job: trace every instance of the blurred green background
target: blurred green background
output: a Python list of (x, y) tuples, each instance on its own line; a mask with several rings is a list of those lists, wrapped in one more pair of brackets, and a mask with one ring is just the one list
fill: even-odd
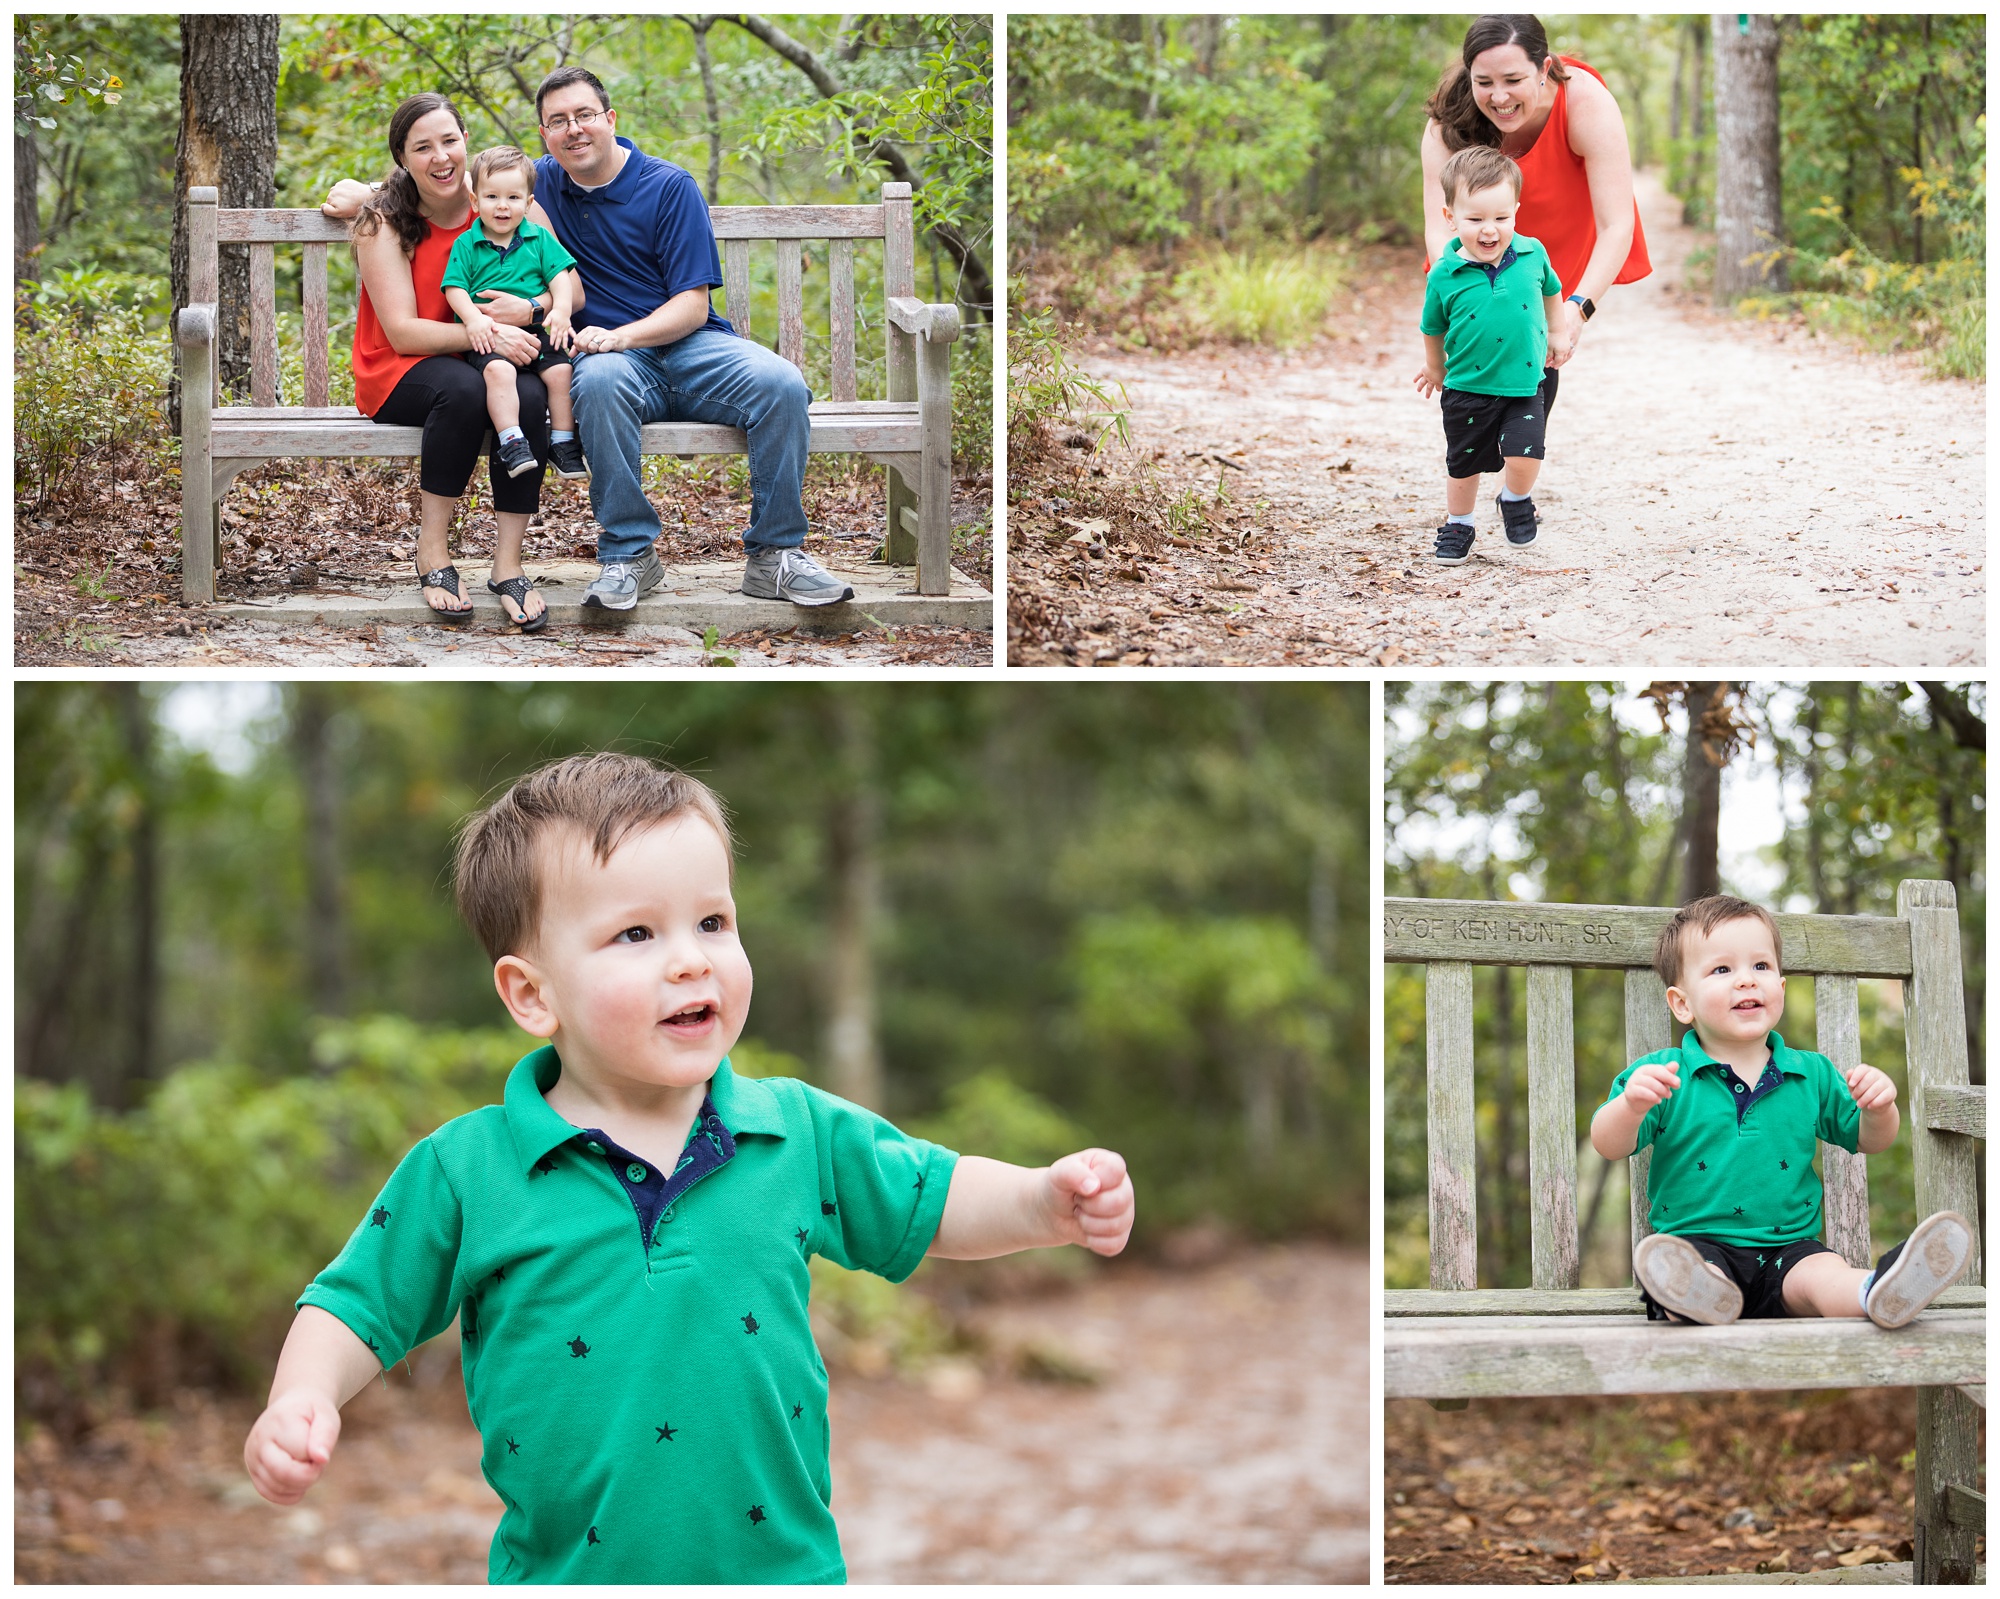
[[(1388, 684), (1385, 886), (1389, 896), (1668, 906), (1719, 886), (1782, 911), (1893, 915), (1899, 879), (1950, 878), (1958, 889), (1972, 1081), (1984, 1082), (1985, 839), (1985, 685), (1865, 683)], [(1479, 1286), (1530, 1285), (1524, 974), (1517, 968), (1475, 968), (1475, 1089)], [(1423, 966), (1386, 965), (1385, 1279), (1390, 1288), (1429, 1287)], [(1625, 1064), (1621, 972), (1581, 970), (1574, 977), (1582, 1285), (1607, 1288), (1630, 1281), (1625, 1163), (1605, 1163), (1587, 1145), (1588, 1120)], [(1876, 1250), (1905, 1235), (1915, 1218), (1908, 1118), (1895, 1146), (1867, 1162)], [(1901, 983), (1860, 982), (1863, 1058), (1891, 1074), (1907, 1104)], [(1812, 979), (1790, 978), (1781, 1033), (1800, 1047), (1814, 1047)], [(1688, 750), (1690, 698), (1702, 737)], [(1704, 813), (1716, 843), (1702, 848)]]
[(179, 1383), (254, 1384), (268, 1371), (297, 1291), (337, 1250), (375, 1188), (409, 1145), (447, 1117), (498, 1098), (507, 1067), (533, 1043), (506, 1024), (483, 956), (451, 912), (447, 866), (455, 826), (525, 769), (582, 749), (610, 747), (670, 759), (718, 787), (737, 821), (739, 907), (757, 988), (740, 1065), (801, 1075), (969, 1151), (1037, 1164), (1089, 1141), (1124, 1151), (1142, 1192), (1136, 1249), (1215, 1223), (1238, 1236), (1367, 1236), (1367, 690), (1360, 684), (869, 685), (222, 683), (25, 683), (16, 687), (16, 1378), (21, 1411), (53, 1417), (123, 1396), (148, 1404)]

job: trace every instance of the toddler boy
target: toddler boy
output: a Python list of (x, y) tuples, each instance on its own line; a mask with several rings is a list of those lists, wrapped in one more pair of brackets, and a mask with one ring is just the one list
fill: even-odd
[(1650, 1319), (1722, 1324), (1744, 1317), (1867, 1316), (1886, 1329), (1904, 1326), (1964, 1272), (1973, 1251), (1972, 1229), (1955, 1211), (1933, 1214), (1879, 1260), (1874, 1272), (1851, 1266), (1819, 1239), (1823, 1197), (1811, 1165), (1819, 1139), (1866, 1156), (1889, 1148), (1899, 1127), (1894, 1084), (1882, 1071), (1864, 1064), (1844, 1073), (1824, 1055), (1790, 1048), (1775, 1030), (1785, 1005), (1779, 932), (1768, 911), (1740, 899), (1717, 894), (1678, 910), (1659, 936), (1654, 961), (1674, 1015), (1690, 1028), (1679, 1047), (1645, 1055), (1619, 1076), (1591, 1124), (1591, 1145), (1609, 1161), (1649, 1144), (1650, 1235), (1637, 1246), (1634, 1267)]
[(971, 1259), (1072, 1242), (1109, 1256), (1126, 1245), (1135, 1197), (1120, 1156), (1092, 1148), (1037, 1171), (952, 1152), (906, 1135), (878, 1116), (793, 1079), (737, 1077), (725, 1057), (744, 1029), (753, 976), (737, 932), (728, 826), (717, 798), (698, 781), (632, 756), (600, 754), (570, 758), (527, 776), (463, 830), (457, 853), (457, 903), (492, 958), (499, 997), (522, 1029), (549, 1042), (515, 1065), (500, 1104), (451, 1120), (409, 1152), (336, 1260), (303, 1292), (265, 1410), (244, 1445), (251, 1480), (269, 1501), (295, 1504), (325, 1468), (340, 1430), (339, 1406), (409, 1350), (458, 1320), (470, 1416), (484, 1439), (483, 1470), (505, 1507), (489, 1553), (492, 1582), (829, 1582), (846, 1576), (830, 1502), (827, 1377), (810, 1333), (810, 1256), (902, 1281), (927, 1254)]
[(1563, 299), (1560, 281), (1543, 246), (1513, 230), (1523, 181), (1516, 164), (1494, 149), (1474, 145), (1448, 158), (1440, 174), (1446, 214), (1458, 232), (1429, 272), (1421, 325), (1427, 364), (1414, 382), (1423, 395), (1439, 394), (1447, 448), (1447, 522), (1437, 530), (1435, 557), (1442, 564), (1462, 564), (1470, 557), (1480, 473), (1505, 470), (1498, 502), (1508, 543), (1521, 548), (1535, 543), (1539, 524), (1531, 495), (1544, 453), (1545, 407), (1542, 390), (1549, 331)]
[(493, 350), (493, 322), (473, 298), (485, 290), (501, 290), (530, 300), (548, 288), (553, 300), (545, 318), (537, 311), (538, 356), (526, 369), (540, 374), (547, 389), (551, 428), (550, 463), (563, 478), (587, 478), (588, 470), (576, 433), (571, 400), (573, 299), (576, 261), (551, 233), (526, 218), (534, 189), (534, 166), (519, 148), (501, 145), (476, 154), (469, 169), (475, 221), (453, 244), (441, 284), (446, 300), (467, 330), (474, 349), (464, 358), (483, 373), (502, 468), (517, 478), (538, 464), (520, 424), (515, 364)]

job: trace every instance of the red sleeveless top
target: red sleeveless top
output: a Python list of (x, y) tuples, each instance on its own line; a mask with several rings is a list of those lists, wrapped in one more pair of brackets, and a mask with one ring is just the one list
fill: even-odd
[[(1552, 112), (1532, 147), (1513, 158), (1523, 174), (1523, 191), (1516, 219), (1517, 231), (1543, 244), (1567, 295), (1576, 291), (1598, 239), (1585, 164), (1570, 146), (1567, 123), (1567, 84), (1559, 83)], [(1622, 284), (1642, 279), (1652, 270), (1635, 199), (1633, 242), (1626, 261), (1613, 282)], [(1590, 73), (1602, 83), (1602, 75), (1581, 61), (1565, 56), (1558, 57), (1566, 67)]]
[[(360, 287), (351, 362), (358, 410), (372, 418), (386, 402), (401, 378), (425, 356), (396, 353), (378, 320), (364, 284)], [(440, 286), (454, 241), (474, 222), (470, 211), (464, 226), (447, 232), (427, 223), (426, 234), (409, 261), (417, 314), (425, 320), (455, 322), (455, 316)]]

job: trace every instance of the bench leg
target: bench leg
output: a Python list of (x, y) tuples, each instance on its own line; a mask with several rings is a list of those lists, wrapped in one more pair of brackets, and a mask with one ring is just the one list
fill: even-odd
[(1949, 1486), (1972, 1486), (1977, 1474), (1977, 1406), (1954, 1387), (1919, 1387), (1915, 1475), (1914, 1583), (1971, 1584), (1974, 1579), (1975, 1528), (1954, 1523), (1949, 1517)]
[(915, 512), (918, 496), (895, 467), (886, 467), (887, 507), (887, 530), (883, 559), (887, 564), (901, 566), (916, 565), (918, 551), (917, 536), (905, 527), (904, 510)]
[(918, 593), (941, 596), (950, 592), (951, 564), (951, 397), (949, 363), (950, 344), (947, 340), (927, 337), (919, 342), (919, 388), (922, 425), (922, 449), (919, 484)]

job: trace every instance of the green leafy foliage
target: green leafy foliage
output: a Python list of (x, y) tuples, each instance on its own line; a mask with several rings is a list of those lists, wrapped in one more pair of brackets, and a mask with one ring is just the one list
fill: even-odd
[(144, 314), (130, 304), (130, 280), (73, 273), (51, 279), (34, 298), (34, 319), (17, 319), (15, 346), (15, 459), (18, 492), (26, 490), (37, 510), (88, 484), (94, 491), (157, 460), (170, 364), (164, 341), (148, 328)]
[(1093, 449), (1112, 437), (1122, 446), (1130, 443), (1129, 412), (1122, 383), (1093, 376), (1073, 361), (1062, 341), (1056, 312), (1046, 311), (1021, 316), (1009, 334), (1008, 429), (1010, 445), (1018, 454), (1045, 446), (1051, 429), (1070, 422), (1094, 431)]
[(101, 66), (87, 65), (82, 56), (58, 53), (50, 47), (49, 30), (39, 22), (23, 19), (18, 25), (15, 40), (14, 120), (17, 137), (32, 128), (48, 134), (58, 130), (57, 110), (116, 106), (122, 100), (123, 79)]
[(1289, 349), (1313, 339), (1345, 277), (1345, 256), (1330, 249), (1281, 243), (1249, 251), (1214, 250), (1196, 258), (1176, 279), (1173, 291), (1189, 306), (1196, 328), (1209, 336), (1236, 343), (1261, 343)]

